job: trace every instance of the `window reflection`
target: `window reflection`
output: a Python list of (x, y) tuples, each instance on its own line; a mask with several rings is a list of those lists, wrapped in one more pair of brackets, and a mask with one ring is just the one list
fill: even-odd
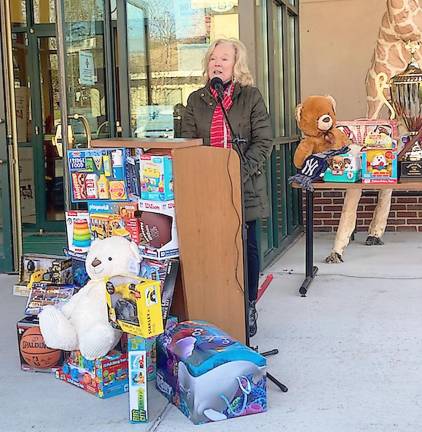
[(130, 95), (130, 110), (132, 134), (139, 137), (160, 137), (171, 138), (177, 135), (177, 121), (190, 93), (202, 86), (202, 59), (211, 41), (219, 37), (239, 37), (238, 12), (238, 0), (217, 1), (213, 0), (172, 0), (168, 1), (148, 0), (141, 2), (131, 1), (127, 3), (128, 41), (128, 60)]

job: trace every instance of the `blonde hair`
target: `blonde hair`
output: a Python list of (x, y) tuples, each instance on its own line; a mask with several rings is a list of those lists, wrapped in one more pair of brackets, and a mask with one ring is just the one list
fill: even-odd
[(220, 44), (226, 43), (232, 45), (235, 51), (235, 62), (233, 70), (233, 80), (237, 82), (242, 86), (249, 86), (253, 85), (254, 81), (251, 73), (248, 67), (247, 60), (247, 53), (245, 45), (239, 40), (234, 38), (219, 38), (212, 43), (209, 47), (203, 59), (203, 74), (205, 83), (209, 81), (208, 70), (208, 66), (209, 60), (216, 46)]

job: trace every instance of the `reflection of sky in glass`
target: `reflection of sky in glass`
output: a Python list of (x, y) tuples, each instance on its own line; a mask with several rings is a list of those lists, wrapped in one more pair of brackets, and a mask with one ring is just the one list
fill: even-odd
[(128, 3), (127, 6), (127, 27), (128, 49), (129, 53), (145, 53), (145, 21), (144, 19), (145, 15), (143, 10)]

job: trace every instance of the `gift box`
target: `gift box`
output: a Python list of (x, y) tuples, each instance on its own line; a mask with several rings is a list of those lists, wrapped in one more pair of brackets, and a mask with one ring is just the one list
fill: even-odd
[(360, 155), (355, 155), (351, 153), (345, 153), (340, 155), (332, 157), (329, 161), (329, 166), (324, 174), (323, 181), (330, 182), (336, 182), (351, 183), (359, 181), (361, 177), (361, 159)]
[(173, 326), (169, 326), (165, 333), (157, 337), (157, 388), (188, 417), (196, 424), (236, 417), (263, 412), (267, 410), (266, 387), (266, 359), (260, 354), (239, 342), (211, 324), (201, 321), (186, 321)]
[(151, 153), (145, 153), (140, 158), (140, 172), (141, 198), (146, 200), (163, 201), (174, 200), (173, 181), (172, 159), (170, 155), (163, 155)]
[(362, 183), (381, 184), (392, 184), (397, 183), (398, 176), (397, 173), (397, 151), (388, 149), (367, 149), (362, 152)]

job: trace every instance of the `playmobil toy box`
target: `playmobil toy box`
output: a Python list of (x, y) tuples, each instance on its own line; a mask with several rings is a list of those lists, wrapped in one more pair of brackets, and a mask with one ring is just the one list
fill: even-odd
[(344, 153), (344, 154), (335, 156), (330, 158), (328, 162), (329, 166), (325, 172), (323, 177), (324, 181), (329, 182), (341, 182), (350, 183), (360, 180), (361, 176), (361, 159), (360, 155), (356, 155), (351, 153)]
[(87, 211), (75, 210), (77, 211), (66, 211), (66, 226), (68, 245), (68, 250), (80, 254), (86, 254), (88, 251), (91, 244), (91, 233), (89, 227), (89, 215)]
[(263, 412), (267, 410), (266, 387), (266, 359), (255, 351), (249, 348), (212, 325), (202, 321), (187, 321), (176, 325), (157, 338), (157, 388), (186, 415), (194, 424), (198, 424)]
[(18, 345), (21, 368), (24, 371), (39, 372), (55, 372), (63, 363), (64, 359), (67, 354), (63, 351), (58, 349), (53, 349), (46, 346), (40, 330), (38, 317), (34, 316), (28, 316), (17, 322), (17, 329)]
[(163, 323), (161, 307), (160, 284), (159, 282), (138, 277), (130, 276), (114, 276), (105, 279), (106, 285), (106, 291), (107, 305), (109, 320), (112, 326), (127, 333), (144, 337), (150, 337), (155, 336), (163, 332)]
[(80, 202), (90, 200), (101, 200), (124, 201), (128, 199), (125, 168), (126, 166), (124, 149), (98, 149), (68, 150), (68, 161), (69, 175), (71, 183), (72, 199), (73, 202)]
[(148, 389), (148, 381), (155, 381), (156, 373), (156, 338), (143, 338), (139, 336), (128, 335), (128, 354), (129, 376), (129, 418), (132, 423), (144, 422), (148, 422), (148, 399), (147, 395)]
[(143, 239), (139, 247), (142, 256), (146, 258), (161, 259), (173, 258), (179, 255), (177, 230), (175, 214), (175, 208), (174, 201), (167, 201), (163, 202), (144, 200), (139, 200), (140, 220), (141, 231)]
[(397, 171), (397, 151), (389, 149), (367, 149), (362, 152), (362, 183), (383, 184), (397, 183), (398, 176)]
[(73, 280), (72, 275), (71, 262), (70, 258), (58, 255), (53, 255), (26, 253), (21, 258), (19, 272), (19, 280), (14, 287), (14, 294), (17, 295), (28, 296), (33, 283), (36, 282), (45, 282), (57, 284), (72, 284)]
[(121, 394), (128, 391), (128, 367), (127, 354), (116, 350), (113, 350), (105, 356), (94, 360), (88, 360), (81, 355), (79, 351), (75, 351), (71, 352), (69, 357), (64, 363), (62, 367), (56, 371), (56, 378), (75, 385), (80, 388), (101, 398), (107, 398)]
[(140, 172), (141, 198), (146, 200), (165, 201), (172, 200), (174, 199), (173, 186), (173, 178), (172, 159), (170, 155), (166, 155), (150, 153), (145, 153), (140, 158)]
[(399, 137), (397, 123), (395, 120), (380, 120), (362, 119), (364, 120), (344, 121), (338, 121), (336, 127), (345, 133), (352, 143), (359, 145), (360, 147), (373, 148), (379, 148), (390, 149), (396, 147), (396, 142)]
[(138, 245), (141, 241), (140, 222), (137, 216), (138, 206), (138, 202), (123, 202), (119, 203), (108, 201), (102, 202), (88, 201), (88, 210), (90, 222), (90, 229), (94, 239), (102, 239), (113, 236), (120, 236), (125, 237), (133, 241)]

